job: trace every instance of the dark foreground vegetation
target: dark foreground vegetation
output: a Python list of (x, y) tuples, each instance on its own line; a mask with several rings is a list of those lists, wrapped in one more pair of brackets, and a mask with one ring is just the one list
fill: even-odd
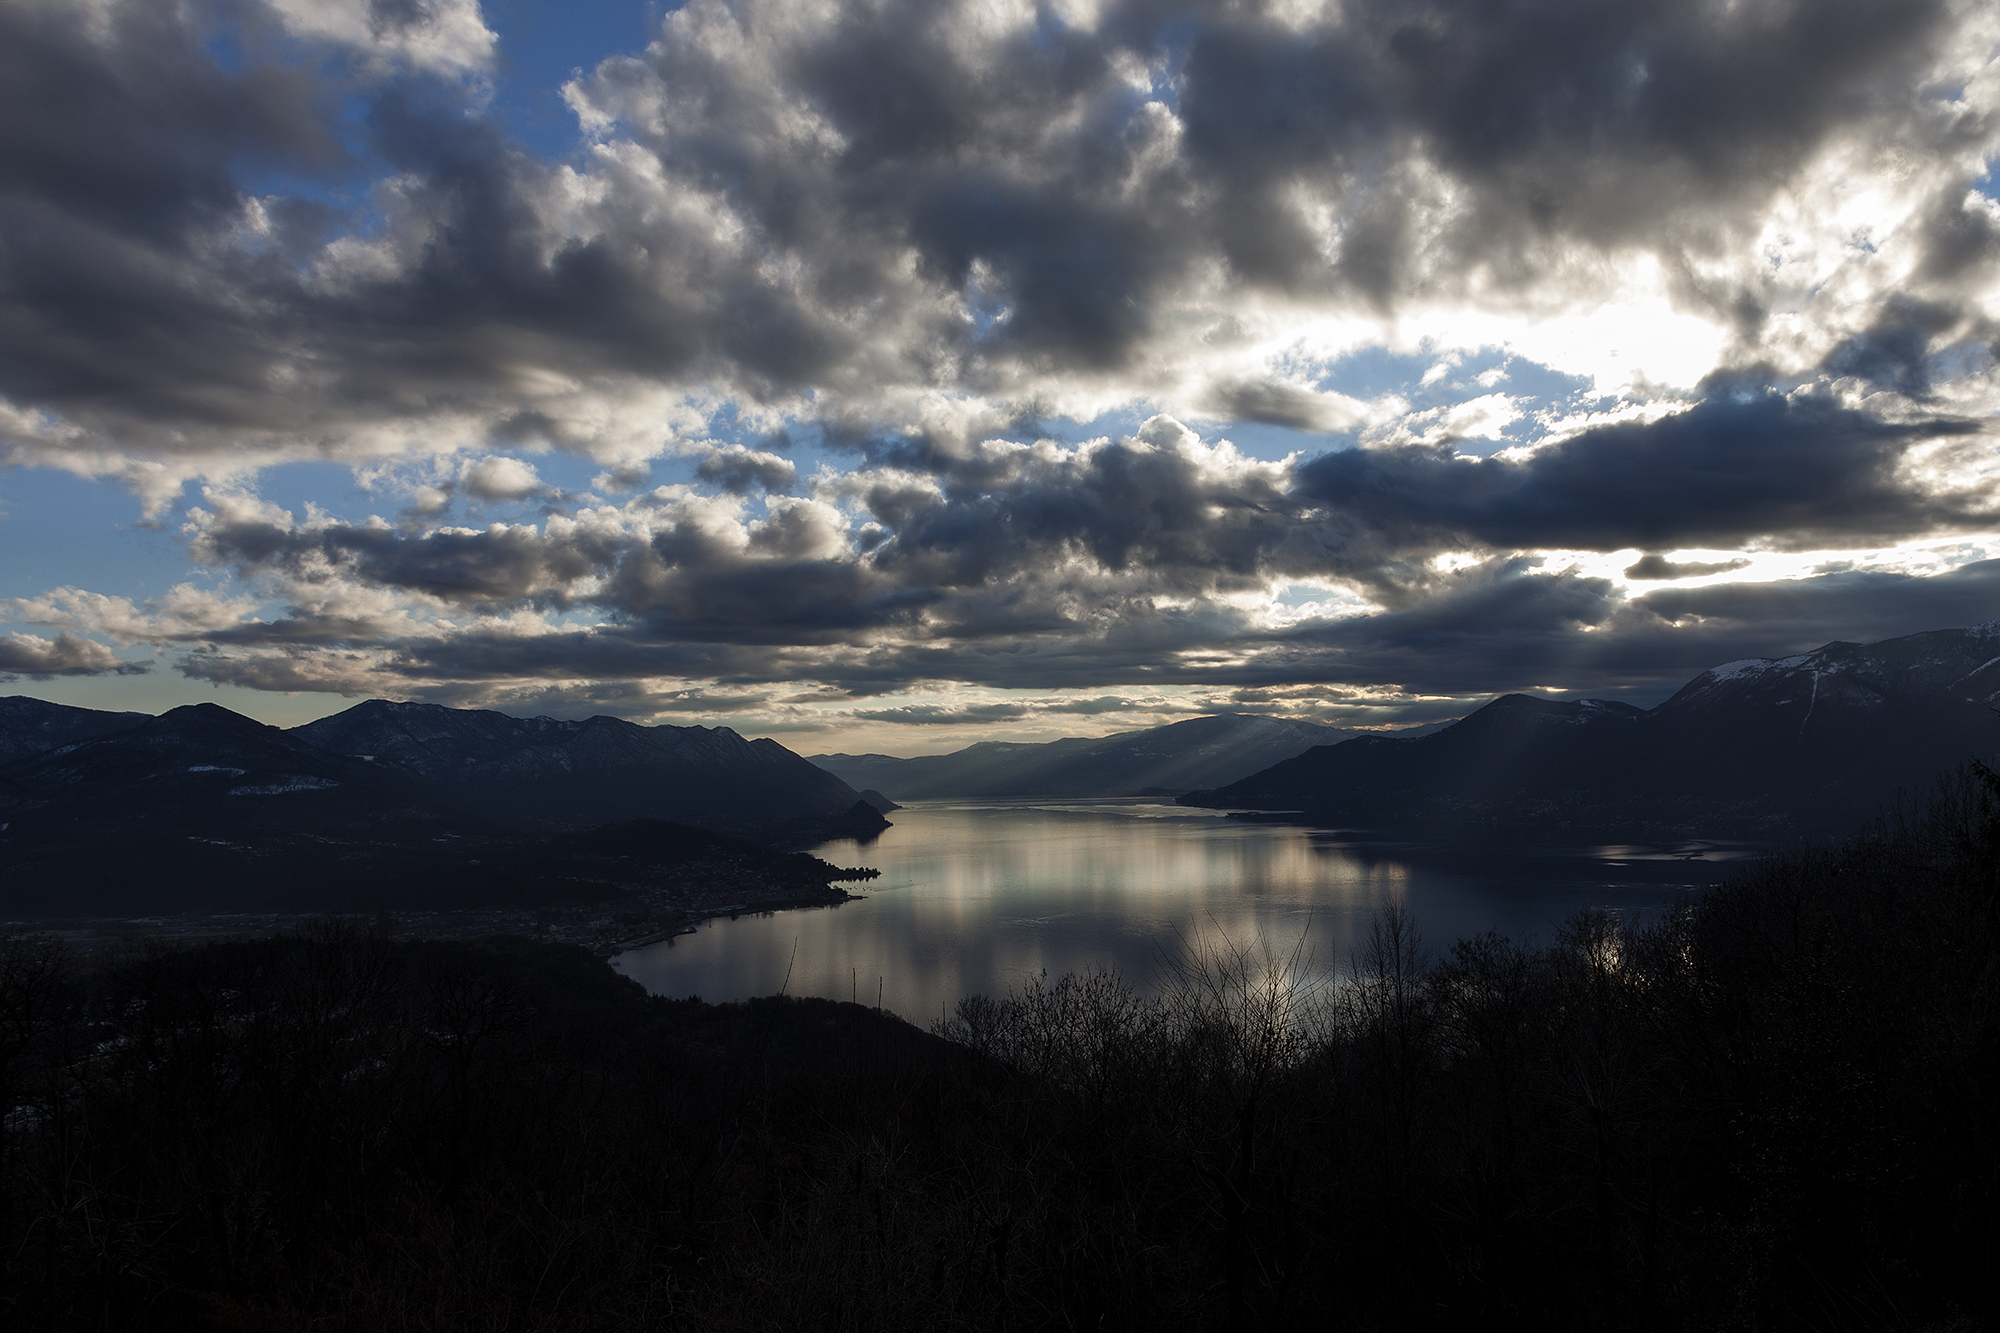
[(14, 937), (0, 955), (0, 1323), (10, 1328), (304, 1330), (1461, 1328), (1973, 1330), (1995, 1326), (2000, 1185), (1999, 780), (1968, 770), (1918, 808), (1844, 847), (1775, 858), (1643, 929), (1584, 915), (1544, 947), (1483, 936), (1427, 956), (1411, 921), (1389, 912), (1354, 949), (1351, 979), (1315, 987), (1286, 960), (1221, 949), (1195, 955), (1156, 1001), (1103, 976), (1062, 978), (1001, 1000), (971, 999), (934, 1035), (853, 1004), (779, 999), (727, 1006), (648, 998), (582, 951), (518, 942), (403, 944), (333, 923), (292, 937), (78, 962), (45, 938)]

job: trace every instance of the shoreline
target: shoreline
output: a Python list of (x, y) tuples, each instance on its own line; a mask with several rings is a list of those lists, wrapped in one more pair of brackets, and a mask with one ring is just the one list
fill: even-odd
[(703, 921), (778, 911), (838, 906), (867, 898), (829, 883), (822, 892), (800, 892), (797, 885), (773, 886), (767, 894), (747, 893), (739, 883), (687, 899), (642, 891), (635, 902), (533, 907), (509, 906), (431, 910), (220, 912), (163, 913), (146, 916), (54, 916), (0, 921), (0, 934), (49, 934), (80, 950), (97, 953), (162, 943), (176, 945), (267, 938), (326, 919), (368, 924), (399, 940), (467, 940), (505, 935), (581, 947), (602, 959), (694, 932)]

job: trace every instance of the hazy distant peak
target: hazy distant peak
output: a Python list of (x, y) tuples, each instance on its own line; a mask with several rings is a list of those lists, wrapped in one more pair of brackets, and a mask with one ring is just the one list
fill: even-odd
[(1176, 792), (1228, 782), (1307, 749), (1345, 739), (1356, 733), (1315, 723), (1238, 713), (1203, 715), (1156, 727), (1096, 737), (1069, 737), (1047, 742), (980, 741), (948, 754), (903, 759), (882, 755), (819, 755), (812, 761), (854, 786), (872, 788), (897, 800), (968, 797), (1129, 795), (1163, 790)]

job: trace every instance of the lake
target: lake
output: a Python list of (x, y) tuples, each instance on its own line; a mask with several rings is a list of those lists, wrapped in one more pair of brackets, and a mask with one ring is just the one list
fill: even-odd
[(882, 877), (856, 886), (867, 898), (834, 907), (709, 919), (692, 934), (624, 953), (613, 964), (655, 994), (723, 1002), (780, 992), (877, 1003), (922, 1024), (971, 994), (1001, 995), (1031, 976), (1111, 967), (1145, 990), (1190, 940), (1223, 937), (1236, 946), (1290, 952), (1302, 939), (1317, 968), (1340, 966), (1381, 905), (1395, 903), (1410, 911), (1434, 951), (1482, 930), (1546, 939), (1568, 916), (1587, 906), (1642, 916), (1719, 877), (1760, 848), (1740, 843), (1510, 845), (1392, 841), (1353, 832), (1231, 820), (1221, 814), (1134, 798), (1085, 801), (922, 801), (890, 814), (895, 825), (870, 842), (834, 841), (813, 852), (840, 865), (876, 867)]

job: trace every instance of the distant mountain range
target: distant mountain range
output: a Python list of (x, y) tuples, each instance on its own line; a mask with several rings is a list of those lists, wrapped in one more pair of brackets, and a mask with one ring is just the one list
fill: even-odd
[[(159, 716), (99, 713), (19, 697), (0, 701), (0, 739), (9, 757), (0, 764), (0, 910), (125, 910), (256, 902), (294, 907), (352, 905), (390, 881), (421, 897), (455, 876), (466, 893), (499, 892), (506, 875), (496, 868), (528, 855), (528, 845), (571, 831), (634, 820), (668, 820), (790, 845), (880, 830), (886, 822), (854, 789), (771, 740), (748, 741), (726, 728), (642, 727), (605, 717), (573, 722), (374, 701), (291, 731), (267, 726), (211, 703), (177, 708)], [(562, 880), (547, 853), (535, 851), (544, 889)], [(489, 868), (465, 875), (461, 863)]]
[(1365, 828), (1470, 823), (1527, 830), (1563, 824), (1762, 835), (1848, 832), (1904, 792), (1925, 787), (1944, 770), (1971, 757), (1991, 760), (2000, 746), (2000, 621), (1975, 627), (1927, 632), (1865, 645), (1837, 642), (1795, 657), (1736, 661), (1705, 671), (1653, 710), (1600, 700), (1559, 702), (1508, 694), (1436, 734), (1414, 739), (1361, 738), (1310, 750), (1240, 780), (1184, 795), (1183, 805), (1300, 812), (1318, 821)]
[(898, 801), (950, 798), (1125, 796), (1143, 794), (1177, 795), (1193, 788), (1222, 786), (1307, 750), (1368, 734), (1304, 722), (1242, 714), (1220, 714), (1099, 738), (1069, 738), (1043, 743), (982, 742), (947, 755), (901, 758), (878, 754), (809, 756), (810, 761), (855, 787), (874, 789)]

